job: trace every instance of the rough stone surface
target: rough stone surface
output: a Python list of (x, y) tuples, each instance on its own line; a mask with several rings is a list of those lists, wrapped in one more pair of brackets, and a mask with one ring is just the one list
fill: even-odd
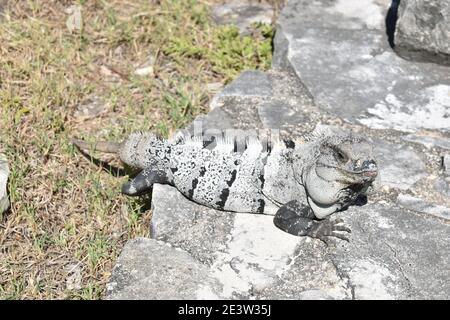
[(450, 260), (450, 248), (448, 244), (450, 237), (450, 226), (433, 217), (409, 212), (389, 205), (370, 204), (362, 207), (352, 207), (346, 212), (338, 213), (352, 228), (352, 238), (350, 243), (336, 247), (331, 254), (337, 268), (340, 272), (342, 277), (347, 278), (355, 299), (448, 299), (450, 292), (449, 272), (448, 267)]
[(418, 198), (404, 194), (399, 194), (397, 199), (399, 204), (406, 208), (414, 211), (421, 212), (429, 214), (445, 219), (450, 220), (450, 208), (445, 207), (440, 205), (433, 204)]
[(114, 268), (112, 276), (107, 286), (106, 299), (119, 300), (146, 299), (150, 300), (159, 299), (191, 299), (214, 298), (213, 289), (219, 290), (220, 286), (216, 280), (211, 277), (206, 267), (194, 259), (186, 252), (172, 247), (168, 244), (145, 238), (138, 238), (127, 242)]
[(269, 4), (252, 1), (231, 1), (219, 4), (213, 6), (212, 11), (212, 18), (217, 24), (228, 25), (226, 24), (236, 25), (241, 33), (245, 34), (249, 32), (250, 26), (254, 23), (263, 23), (270, 24), (274, 14), (273, 8)]
[(407, 58), (422, 61), (429, 61), (443, 64), (450, 65), (450, 1), (422, 0), (401, 0), (398, 9), (398, 18), (396, 26), (395, 39), (395, 50), (401, 55)]
[(450, 174), (449, 177), (445, 178), (446, 179), (441, 178), (436, 180), (433, 184), (434, 189), (443, 195), (449, 198), (450, 198)]
[(233, 226), (234, 214), (232, 213), (225, 214), (219, 211), (195, 204), (187, 199), (173, 187), (165, 185), (155, 185), (153, 190), (152, 209), (153, 214), (152, 219), (152, 238), (170, 243), (175, 246), (188, 251), (197, 259), (206, 264), (212, 264), (215, 252), (225, 245), (228, 236)]
[(424, 145), (425, 147), (429, 149), (433, 147), (437, 147), (445, 149), (450, 150), (450, 140), (449, 138), (439, 137), (430, 136), (414, 134), (410, 134), (403, 137), (404, 140)]
[(390, 128), (403, 131), (413, 131), (420, 129), (450, 130), (448, 123), (448, 115), (450, 111), (450, 68), (433, 64), (415, 63), (400, 58), (390, 47), (385, 32), (384, 21), (390, 2), (386, 0), (355, 0), (319, 1), (298, 0), (289, 2), (278, 21), (273, 66), (279, 68), (288, 68), (294, 71), (310, 91), (319, 107), (353, 123), (360, 123), (372, 128), (381, 129)]
[(320, 290), (307, 290), (299, 294), (299, 300), (333, 300), (333, 298), (327, 294)]
[(443, 156), (443, 165), (444, 173), (448, 176), (450, 176), (450, 154), (447, 154)]
[[(442, 200), (449, 185), (446, 174), (441, 165), (442, 149), (446, 149), (449, 135), (448, 67), (407, 61), (399, 57), (390, 49), (385, 33), (384, 18), (389, 4), (388, 0), (291, 0), (281, 16), (275, 41), (274, 69), (267, 72), (245, 72), (213, 99), (210, 112), (198, 118), (185, 129), (195, 134), (215, 134), (228, 129), (239, 137), (239, 130), (253, 130), (258, 135), (268, 132), (292, 137), (300, 140), (318, 124), (341, 126), (364, 134), (373, 141), (380, 172), (378, 184), (366, 205), (353, 207), (334, 215), (343, 219), (352, 229), (350, 243), (331, 238), (327, 246), (319, 240), (285, 234), (274, 227), (271, 216), (221, 212), (192, 203), (171, 186), (155, 185), (153, 192), (152, 240), (151, 244), (139, 245), (132, 242), (123, 252), (110, 280), (110, 296), (134, 299), (153, 297), (173, 297), (245, 299), (450, 299), (449, 242), (448, 203)], [(148, 252), (157, 252), (162, 258), (153, 259)], [(175, 277), (185, 272), (185, 264), (190, 266), (186, 276)], [(167, 290), (157, 284), (170, 281)], [(168, 260), (174, 271), (167, 272)], [(162, 243), (171, 244), (161, 252)], [(159, 291), (148, 285), (154, 281)], [(172, 291), (178, 285), (180, 293)], [(412, 132), (406, 135), (399, 131)]]
[(9, 207), (9, 198), (7, 192), (7, 183), (9, 175), (9, 169), (8, 162), (5, 155), (1, 154), (0, 155), (0, 218), (2, 213), (6, 211)]
[(271, 102), (264, 103), (258, 106), (258, 114), (264, 127), (269, 128), (281, 128), (287, 124), (300, 123), (307, 123), (309, 119), (308, 119), (306, 114), (298, 111), (295, 107), (288, 104), (282, 101), (269, 101)]
[(411, 147), (399, 144), (394, 144), (379, 140), (374, 141), (375, 149), (374, 147), (375, 156), (378, 161), (380, 172), (379, 177), (381, 185), (396, 188), (403, 190), (408, 189), (415, 183), (426, 176), (425, 165), (419, 156)]
[[(160, 208), (155, 206), (153, 210), (153, 234), (156, 239), (165, 241), (188, 252), (197, 260), (209, 267), (209, 274), (221, 284), (220, 292), (207, 288), (221, 298), (269, 298), (280, 299), (289, 297), (296, 298), (299, 293), (310, 289), (319, 288), (336, 298), (343, 298), (348, 295), (340, 288), (330, 287), (329, 283), (335, 283), (340, 281), (331, 262), (324, 253), (316, 249), (324, 247), (322, 243), (303, 238), (298, 238), (283, 232), (274, 227), (271, 216), (247, 214), (236, 214), (207, 209), (184, 198), (172, 187), (157, 185), (154, 191), (158, 198), (153, 200), (155, 204), (159, 203)], [(274, 290), (278, 286), (288, 286), (291, 292)], [(306, 268), (313, 273), (299, 272)], [(314, 266), (310, 265), (312, 259), (317, 262)], [(292, 269), (292, 264), (297, 264), (298, 268)], [(208, 215), (202, 216), (206, 209)], [(301, 257), (307, 258), (307, 264)], [(162, 194), (165, 199), (161, 199)]]
[(230, 85), (226, 86), (224, 90), (220, 93), (215, 96), (211, 104), (211, 108), (213, 109), (221, 104), (221, 103), (225, 97), (234, 97), (245, 98), (249, 97), (264, 98), (272, 96), (273, 95), (271, 82), (267, 74), (263, 72), (259, 71), (245, 71), (234, 81)]

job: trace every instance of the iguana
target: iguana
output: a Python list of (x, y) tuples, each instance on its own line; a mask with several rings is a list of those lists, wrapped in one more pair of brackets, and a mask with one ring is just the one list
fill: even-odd
[[(308, 236), (325, 241), (327, 236), (348, 240), (346, 233), (350, 231), (341, 219), (329, 220), (330, 215), (353, 204), (360, 195), (364, 195), (377, 175), (378, 169), (372, 154), (372, 146), (362, 136), (328, 127), (321, 127), (316, 129), (306, 142), (300, 143), (289, 140), (280, 140), (266, 144), (254, 137), (248, 137), (244, 148), (238, 152), (236, 145), (236, 139), (225, 136), (213, 137), (179, 136), (171, 140), (163, 139), (151, 133), (133, 132), (123, 143), (98, 143), (95, 148), (100, 151), (118, 154), (123, 163), (140, 171), (135, 178), (122, 186), (122, 193), (131, 196), (138, 196), (149, 192), (155, 183), (168, 184), (176, 187), (183, 195), (197, 203), (216, 209), (226, 211), (274, 215), (274, 224), (283, 231), (299, 236)], [(90, 144), (73, 138), (72, 142), (81, 149), (90, 149)]]

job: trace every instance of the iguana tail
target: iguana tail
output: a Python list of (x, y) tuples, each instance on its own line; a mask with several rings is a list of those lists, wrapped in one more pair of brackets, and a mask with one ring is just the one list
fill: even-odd
[(106, 142), (96, 142), (94, 145), (81, 140), (71, 139), (71, 142), (80, 149), (98, 151), (106, 153), (110, 153), (117, 154), (123, 163), (133, 168), (139, 169), (143, 169), (147, 167), (152, 167), (163, 168), (167, 167), (168, 155), (170, 152), (170, 147), (168, 141), (148, 132), (133, 132), (121, 143)]
[(112, 153), (116, 154), (119, 152), (121, 143), (107, 142), (96, 142), (95, 144), (91, 144), (85, 141), (77, 139), (71, 138), (70, 140), (72, 144), (73, 144), (79, 148), (84, 150), (88, 150), (99, 151), (105, 153)]

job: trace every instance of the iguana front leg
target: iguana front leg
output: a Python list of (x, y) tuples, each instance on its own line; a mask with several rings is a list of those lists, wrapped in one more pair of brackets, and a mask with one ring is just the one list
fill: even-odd
[(141, 171), (134, 179), (129, 182), (125, 183), (122, 187), (122, 193), (131, 196), (139, 196), (144, 194), (148, 192), (152, 189), (153, 184), (160, 183), (164, 184), (169, 182), (166, 174), (164, 171), (158, 170), (148, 167)]
[(309, 206), (303, 204), (296, 200), (293, 200), (281, 207), (277, 212), (274, 218), (274, 224), (280, 229), (288, 233), (298, 236), (308, 236), (313, 238), (317, 238), (325, 242), (326, 242), (326, 238), (331, 236), (339, 238), (343, 240), (349, 241), (348, 237), (343, 232), (351, 233), (350, 229), (344, 225), (342, 219), (337, 219), (332, 221), (328, 218), (323, 220), (316, 220), (313, 212)]

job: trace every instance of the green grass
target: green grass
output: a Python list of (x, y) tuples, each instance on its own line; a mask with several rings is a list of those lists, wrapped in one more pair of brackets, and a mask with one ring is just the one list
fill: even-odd
[[(151, 1), (112, 1), (92, 0), (80, 1), (84, 23), (81, 31), (72, 33), (66, 27), (65, 1), (29, 0), (10, 3), (10, 9), (0, 24), (0, 150), (9, 157), (11, 170), (9, 188), (12, 205), (11, 211), (0, 219), (0, 299), (45, 299), (54, 298), (97, 299), (101, 297), (115, 260), (125, 242), (135, 236), (148, 236), (151, 213), (142, 200), (123, 197), (119, 191), (125, 177), (117, 178), (90, 163), (69, 144), (69, 137), (79, 137), (89, 140), (120, 140), (134, 130), (150, 130), (168, 136), (206, 111), (213, 93), (205, 89), (208, 83), (228, 83), (245, 69), (268, 69), (271, 62), (273, 27), (266, 25), (255, 25), (251, 35), (242, 37), (234, 26), (215, 26), (210, 20), (207, 3), (203, 1)], [(77, 108), (91, 96), (96, 96), (105, 104), (105, 111), (99, 115), (88, 119), (77, 116)], [(78, 289), (67, 289), (65, 267), (77, 264), (81, 269), (81, 283)], [(153, 75), (137, 76), (133, 71), (150, 56), (154, 59)], [(118, 162), (106, 156), (103, 160)]]

